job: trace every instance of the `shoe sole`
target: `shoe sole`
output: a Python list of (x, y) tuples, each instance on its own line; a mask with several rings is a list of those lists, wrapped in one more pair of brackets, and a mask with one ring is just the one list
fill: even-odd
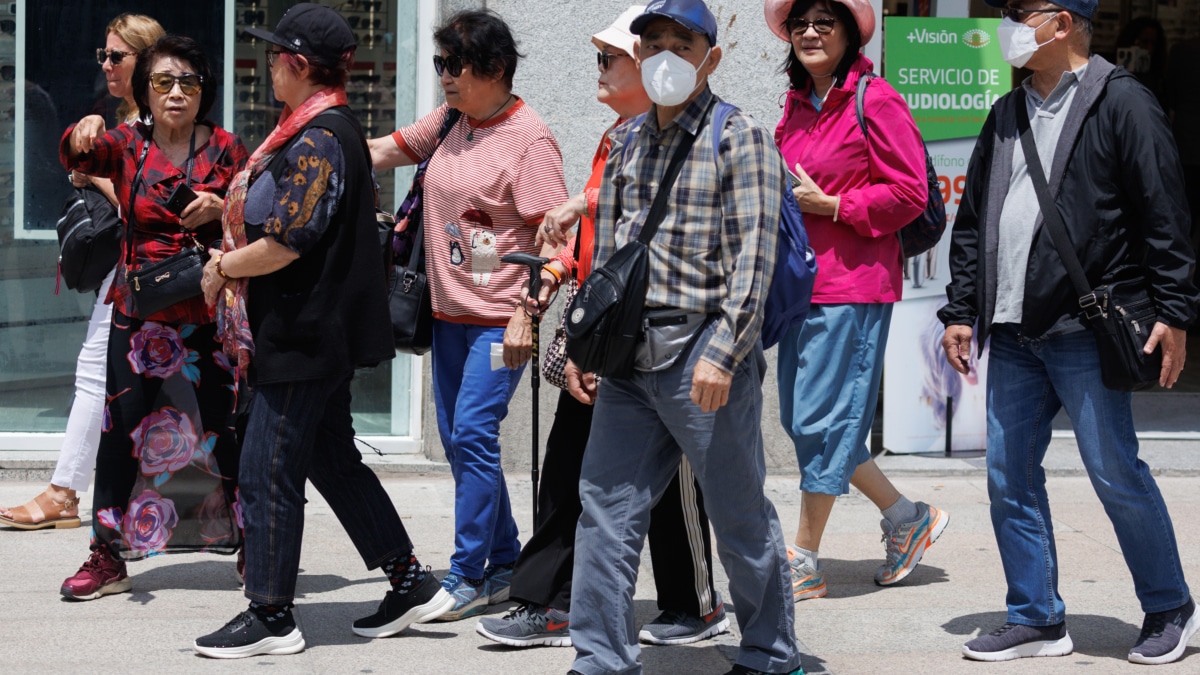
[(37, 523), (25, 523), (0, 516), (0, 526), (5, 526), (25, 531), (32, 531), (46, 529), (72, 529), (81, 527), (81, 518), (75, 517), (51, 520), (44, 520)]
[(892, 577), (881, 580), (875, 579), (876, 586), (888, 586), (900, 582), (910, 574), (919, 563), (930, 546), (935, 543), (949, 523), (949, 515), (944, 511), (938, 509), (938, 518), (934, 522), (928, 533), (918, 545), (917, 551), (912, 557), (909, 563)]
[(794, 592), (793, 596), (794, 602), (800, 602), (804, 600), (825, 597), (827, 594), (827, 587), (823, 582), (820, 586), (807, 590), (798, 592)]
[(61, 595), (67, 599), (79, 601), (87, 601), (97, 599), (105, 595), (111, 595), (130, 591), (132, 587), (131, 578), (125, 576), (125, 578), (100, 587), (92, 593), (87, 595), (74, 595), (68, 588), (64, 587), (60, 588)]
[(976, 652), (963, 645), (962, 652), (965, 657), (973, 660), (995, 662), (1013, 660), (1021, 658), (1046, 657), (1055, 657), (1069, 655), (1073, 650), (1073, 643), (1068, 633), (1061, 639), (1054, 641), (1037, 641), (1026, 643), (1007, 649), (995, 652)]
[(421, 605), (412, 608), (396, 619), (386, 624), (374, 628), (358, 627), (352, 626), (353, 632), (357, 635), (368, 638), (380, 638), (389, 637), (398, 633), (415, 623), (422, 623), (438, 619), (454, 605), (454, 599), (443, 589), (439, 588), (433, 598)]
[(487, 630), (482, 623), (477, 623), (475, 632), (488, 639), (504, 645), (516, 647), (546, 646), (553, 647), (572, 647), (572, 642), (569, 634), (555, 633), (545, 633), (523, 638), (517, 638), (498, 635)]
[(221, 659), (232, 659), (263, 655), (285, 655), (298, 653), (305, 649), (306, 644), (301, 633), (296, 627), (289, 634), (281, 637), (269, 637), (249, 645), (225, 648), (204, 646), (194, 643), (193, 647), (196, 652), (206, 657)]
[(666, 646), (690, 644), (714, 637), (728, 631), (730, 623), (727, 617), (697, 634), (672, 638), (658, 638), (648, 631), (643, 629), (639, 633), (639, 641), (647, 644), (662, 645)]
[(1156, 657), (1148, 657), (1130, 650), (1128, 656), (1129, 662), (1138, 664), (1155, 665), (1170, 663), (1178, 660), (1186, 649), (1191, 638), (1200, 626), (1195, 613), (1184, 627), (1179, 643), (1173, 650), (1163, 655)]
[(454, 600), (452, 596), (447, 595), (450, 599), (450, 610), (439, 615), (435, 620), (445, 622), (455, 621), (476, 616), (483, 613), (488, 608), (488, 596), (482, 596), (458, 609), (453, 611)]

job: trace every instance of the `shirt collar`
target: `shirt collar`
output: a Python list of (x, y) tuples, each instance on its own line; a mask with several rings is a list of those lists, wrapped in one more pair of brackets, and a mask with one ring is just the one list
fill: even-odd
[[(705, 114), (714, 96), (706, 82), (702, 90), (667, 126), (675, 124), (691, 134), (695, 135), (704, 122)], [(646, 117), (646, 123), (651, 131), (657, 135), (663, 131), (658, 128), (657, 104), (653, 104)]]
[(1022, 86), (1025, 90), (1027, 96), (1036, 108), (1042, 108), (1047, 102), (1056, 103), (1060, 102), (1072, 88), (1076, 87), (1082, 80), (1089, 65), (1085, 62), (1082, 66), (1072, 71), (1065, 71), (1062, 75), (1059, 82), (1046, 99), (1042, 99), (1033, 86), (1032, 81), (1033, 77), (1029, 76), (1022, 82)]

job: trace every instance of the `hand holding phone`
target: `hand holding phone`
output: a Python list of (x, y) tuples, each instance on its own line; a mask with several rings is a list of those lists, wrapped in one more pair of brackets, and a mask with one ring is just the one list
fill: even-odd
[(181, 182), (176, 187), (166, 202), (165, 207), (172, 213), (179, 216), (187, 205), (199, 197), (186, 183)]

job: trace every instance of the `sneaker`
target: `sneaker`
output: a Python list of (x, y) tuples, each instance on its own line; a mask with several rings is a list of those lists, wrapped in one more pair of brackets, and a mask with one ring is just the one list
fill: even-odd
[(982, 635), (964, 644), (962, 651), (964, 656), (970, 659), (982, 661), (1006, 661), (1020, 658), (1037, 657), (1064, 656), (1073, 652), (1073, 643), (1065, 627), (1065, 621), (1052, 626), (1031, 626), (1008, 623), (986, 635)]
[(794, 550), (789, 546), (787, 552), (792, 584), (794, 602), (798, 602), (812, 598), (824, 597), (827, 593), (827, 588), (823, 578), (823, 574), (816, 569)]
[(361, 637), (374, 638), (389, 637), (402, 631), (411, 624), (431, 621), (441, 616), (454, 605), (454, 599), (441, 586), (433, 574), (427, 572), (423, 580), (412, 591), (402, 594), (392, 590), (388, 591), (375, 614), (358, 620), (353, 623), (353, 632)]
[(908, 576), (917, 565), (925, 552), (939, 537), (949, 522), (948, 513), (921, 502), (917, 502), (918, 514), (916, 518), (893, 529), (890, 522), (885, 519), (880, 522), (884, 533), (882, 539), (886, 547), (886, 560), (876, 571), (874, 579), (877, 585), (884, 586), (895, 584)]
[(726, 615), (723, 604), (718, 596), (718, 606), (710, 613), (702, 617), (677, 611), (664, 611), (652, 622), (644, 625), (639, 633), (639, 641), (649, 644), (664, 645), (678, 645), (694, 643), (723, 633), (728, 632), (730, 622)]
[(80, 601), (97, 599), (102, 596), (130, 591), (132, 585), (126, 570), (126, 565), (123, 560), (115, 559), (110, 555), (107, 546), (102, 545), (91, 552), (89, 559), (83, 564), (76, 574), (64, 581), (59, 592), (66, 598)]
[(486, 617), (481, 619), (476, 626), (476, 632), (486, 638), (505, 645), (517, 647), (524, 647), (541, 645), (555, 647), (571, 647), (572, 643), (569, 631), (569, 614), (552, 608), (524, 604), (502, 617)]
[(487, 589), (487, 581), (477, 587), (472, 585), (460, 576), (454, 573), (448, 573), (441, 582), (441, 587), (451, 596), (453, 603), (449, 611), (441, 614), (438, 620), (443, 621), (454, 621), (483, 613), (487, 608), (489, 596)]
[(1131, 663), (1148, 664), (1161, 664), (1170, 663), (1180, 658), (1187, 646), (1189, 640), (1200, 627), (1195, 614), (1196, 605), (1192, 598), (1185, 605), (1169, 611), (1146, 614), (1138, 640), (1127, 656)]
[(296, 625), (290, 609), (282, 609), (262, 619), (254, 611), (248, 610), (241, 612), (219, 630), (195, 640), (193, 647), (196, 652), (207, 657), (229, 659), (263, 655), (276, 655), (295, 654), (305, 649), (305, 640)]
[(488, 604), (501, 604), (509, 600), (511, 582), (515, 564), (499, 566), (489, 565), (485, 570), (484, 577), (488, 590)]
[[(755, 670), (739, 664), (735, 664), (732, 669), (724, 675), (772, 675), (764, 671)], [(804, 672), (802, 668), (798, 668), (796, 669), (783, 675), (804, 675)]]

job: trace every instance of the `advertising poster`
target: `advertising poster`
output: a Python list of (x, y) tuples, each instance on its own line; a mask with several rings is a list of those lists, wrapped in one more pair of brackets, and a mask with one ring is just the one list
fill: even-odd
[(970, 376), (961, 376), (947, 364), (940, 342), (944, 330), (935, 312), (946, 303), (945, 287), (949, 280), (949, 242), (965, 186), (967, 165), (978, 135), (994, 101), (1011, 89), (1011, 69), (1002, 59), (996, 34), (998, 19), (891, 17), (885, 19), (885, 78), (907, 100), (939, 178), (948, 223), (941, 243), (926, 253), (905, 261), (903, 299), (894, 309), (885, 361), (884, 398), (884, 448), (895, 453), (943, 452), (948, 423), (952, 429), (952, 450), (976, 450), (986, 446), (985, 399), (986, 354), (975, 354)]

